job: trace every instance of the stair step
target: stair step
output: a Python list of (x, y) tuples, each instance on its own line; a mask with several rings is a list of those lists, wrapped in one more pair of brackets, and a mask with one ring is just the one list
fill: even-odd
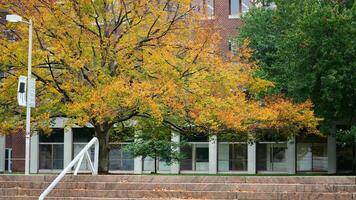
[[(112, 182), (62, 182), (55, 189), (80, 189), (103, 190), (168, 190), (191, 191), (245, 191), (268, 192), (310, 192), (314, 191), (321, 192), (356, 192), (356, 185), (345, 185), (323, 184), (271, 184), (241, 183), (237, 184), (215, 183), (144, 183), (134, 183), (130, 182), (126, 183), (118, 182), (120, 183)], [(27, 181), (19, 182), (10, 181), (8, 182), (0, 182), (0, 188), (45, 189), (51, 182), (42, 182), (44, 183)]]
[[(303, 177), (295, 176), (222, 176), (163, 176), (141, 175), (101, 175), (97, 176), (85, 175), (74, 176), (68, 175), (56, 187), (46, 199), (80, 199), (97, 200), (128, 199), (168, 199), (231, 199), (254, 200), (262, 199), (289, 200), (334, 200), (338, 199), (345, 200), (356, 200), (356, 185), (354, 176), (345, 177), (333, 176), (307, 176)], [(24, 175), (0, 175), (0, 199), (27, 199), (38, 199), (38, 197), (56, 176), (50, 175), (22, 176)]]
[[(48, 196), (55, 197), (92, 197), (121, 198), (183, 198), (194, 198), (217, 199), (234, 199), (236, 196), (236, 192), (232, 192), (204, 191), (205, 192), (197, 191), (184, 191), (162, 190), (108, 190), (89, 190), (71, 189), (73, 190), (54, 189)], [(0, 196), (39, 196), (43, 190), (33, 189), (7, 189), (5, 190), (0, 190)]]
[[(146, 182), (169, 183), (259, 183), (294, 184), (356, 184), (356, 176), (180, 176), (148, 175), (99, 175), (95, 176), (87, 175), (81, 175), (77, 176), (69, 175), (62, 180), (68, 182), (85, 182), (89, 181), (102, 182), (139, 182), (141, 183)], [(21, 181), (44, 182), (49, 182), (53, 181), (56, 176), (52, 175), (36, 175), (32, 176), (10, 175), (0, 175), (0, 181)]]
[[(62, 196), (60, 197), (54, 197), (52, 196), (45, 199), (53, 199), (57, 200), (62, 199), (77, 199), (82, 200), (80, 199), (97, 200), (101, 199), (104, 200), (111, 200), (116, 199), (120, 200), (143, 199), (148, 199), (153, 200), (157, 199), (163, 200), (168, 199), (172, 200), (179, 199), (196, 199), (194, 200), (203, 199), (213, 199), (217, 200), (226, 199), (252, 200), (334, 200), (338, 199), (343, 200), (353, 200), (356, 196), (355, 194), (345, 193), (320, 193), (316, 192), (300, 193), (302, 192), (294, 193), (276, 193), (272, 192), (268, 193), (264, 192), (265, 193), (255, 192), (241, 192), (236, 194), (232, 197), (220, 196), (215, 198), (211, 197), (206, 197), (202, 196), (194, 198), (195, 194), (193, 194), (186, 196), (175, 197), (176, 193), (172, 193), (167, 196), (153, 197), (148, 195), (144, 197), (140, 197), (133, 195), (130, 197), (95, 197), (84, 196), (78, 197), (77, 196), (67, 197)], [(38, 196), (33, 195), (29, 196), (9, 195), (7, 196), (1, 196), (0, 199), (14, 200), (21, 199), (31, 200), (32, 199), (38, 199)]]

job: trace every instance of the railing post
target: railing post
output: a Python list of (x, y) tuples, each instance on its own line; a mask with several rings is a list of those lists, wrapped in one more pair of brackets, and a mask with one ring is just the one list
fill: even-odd
[(98, 170), (99, 156), (99, 141), (97, 140), (96, 144), (95, 142), (95, 146), (94, 161), (94, 171), (93, 175), (97, 175), (98, 174)]

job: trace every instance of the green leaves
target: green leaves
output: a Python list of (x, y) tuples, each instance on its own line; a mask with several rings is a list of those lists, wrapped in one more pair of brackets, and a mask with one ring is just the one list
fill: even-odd
[(281, 89), (287, 89), (287, 95), (298, 101), (303, 101), (310, 98), (315, 105), (316, 114), (326, 119), (322, 124), (325, 130), (331, 125), (331, 121), (338, 119), (349, 121), (356, 113), (356, 33), (354, 12), (355, 4), (350, 8), (350, 4), (337, 1), (305, 1), (295, 0), (282, 1), (276, 0), (277, 9), (261, 8), (252, 9), (243, 19), (245, 24), (240, 30), (237, 40), (242, 41), (247, 37), (250, 41), (250, 47), (256, 49), (253, 56), (259, 61), (262, 69), (258, 75), (276, 82), (275, 92), (279, 93)]

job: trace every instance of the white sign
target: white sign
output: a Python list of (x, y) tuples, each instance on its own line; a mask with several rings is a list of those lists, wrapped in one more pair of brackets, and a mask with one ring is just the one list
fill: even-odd
[(36, 101), (36, 79), (32, 78), (30, 78), (28, 84), (28, 105), (31, 107), (35, 107)]
[(17, 89), (18, 94), (17, 98), (18, 100), (18, 104), (21, 106), (26, 107), (26, 87), (27, 77), (25, 76), (21, 76), (19, 77), (18, 86), (18, 91)]

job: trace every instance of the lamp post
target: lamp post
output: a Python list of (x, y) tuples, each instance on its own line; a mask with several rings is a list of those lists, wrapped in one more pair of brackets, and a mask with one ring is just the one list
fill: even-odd
[(27, 86), (26, 107), (26, 132), (25, 161), (25, 175), (29, 175), (30, 161), (30, 126), (31, 108), (29, 103), (30, 101), (30, 96), (29, 94), (30, 90), (30, 86), (29, 82), (31, 81), (32, 67), (32, 20), (27, 21), (23, 20), (21, 16), (15, 15), (7, 15), (5, 19), (9, 22), (21, 22), (25, 23), (29, 25), (29, 36), (28, 57), (28, 67)]

